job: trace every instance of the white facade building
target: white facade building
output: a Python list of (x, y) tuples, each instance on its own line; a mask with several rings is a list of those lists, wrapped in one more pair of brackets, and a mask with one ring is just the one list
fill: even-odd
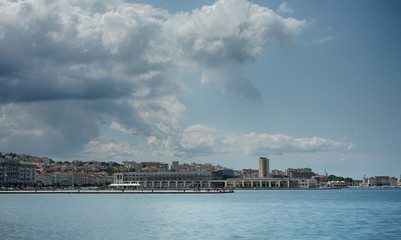
[(298, 187), (301, 188), (308, 188), (306, 189), (312, 188), (316, 188), (317, 186), (317, 180), (313, 178), (309, 178), (311, 179), (296, 179), (298, 182)]

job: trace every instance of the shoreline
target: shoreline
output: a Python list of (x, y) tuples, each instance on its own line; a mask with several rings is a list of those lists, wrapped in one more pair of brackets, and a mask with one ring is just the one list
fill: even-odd
[[(184, 190), (149, 190), (151, 189), (145, 190), (126, 190), (128, 189), (122, 190), (70, 190), (57, 189), (53, 190), (4, 190), (0, 191), (0, 195), (3, 194), (218, 194), (233, 193), (235, 191), (230, 189), (216, 190), (209, 191), (205, 190), (192, 190), (188, 189)], [(241, 191), (251, 190), (253, 191), (280, 190), (319, 190), (340, 189), (338, 188), (316, 188), (312, 189), (292, 188), (277, 188), (247, 189), (243, 189), (239, 188), (235, 190)]]
[(233, 193), (233, 191), (204, 191), (182, 190), (142, 190), (87, 190), (10, 190), (6, 191), (0, 191), (0, 194), (218, 194)]
[[(90, 190), (74, 189), (62, 190), (64, 189), (45, 190), (39, 189), (35, 190), (31, 189), (27, 190), (0, 190), (0, 195), (3, 194), (217, 194), (234, 193), (234, 191), (250, 191), (289, 190), (334, 190), (345, 189), (343, 188), (234, 188), (234, 189), (206, 190), (192, 190), (194, 189), (176, 190), (173, 189), (169, 190), (152, 189), (136, 190), (130, 189), (118, 190), (108, 189)], [(369, 189), (382, 189), (378, 188), (370, 187)], [(350, 187), (350, 189), (358, 189), (358, 188), (354, 188)], [(392, 188), (401, 188), (399, 187), (391, 187)], [(368, 188), (359, 188), (361, 189), (366, 189)], [(390, 187), (386, 187), (386, 189)]]

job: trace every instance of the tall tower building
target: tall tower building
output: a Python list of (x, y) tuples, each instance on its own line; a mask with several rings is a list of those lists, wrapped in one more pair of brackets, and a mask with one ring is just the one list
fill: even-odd
[(269, 176), (269, 159), (265, 157), (260, 157), (259, 160), (259, 178), (268, 178)]

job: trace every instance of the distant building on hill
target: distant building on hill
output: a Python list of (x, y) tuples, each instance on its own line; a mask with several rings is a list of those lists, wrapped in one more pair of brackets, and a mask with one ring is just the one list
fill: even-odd
[(327, 176), (325, 175), (317, 175), (319, 174), (313, 176), (313, 178), (317, 180), (319, 182), (326, 182), (327, 180)]
[(142, 165), (142, 170), (147, 170), (151, 172), (165, 172), (169, 170), (169, 165), (167, 163), (159, 162), (143, 162), (139, 163)]
[(287, 177), (284, 172), (277, 169), (273, 169), (271, 172), (271, 176), (274, 178), (282, 178)]
[(123, 164), (125, 168), (130, 169), (135, 169), (136, 171), (151, 172), (165, 172), (169, 170), (169, 166), (167, 163), (151, 161), (147, 162), (142, 162), (138, 163), (134, 161), (128, 162), (129, 161), (124, 161)]
[(258, 178), (259, 174), (259, 170), (255, 169), (242, 169), (242, 174), (243, 178)]
[(180, 166), (179, 161), (173, 161), (170, 169), (173, 171), (179, 171), (180, 170)]
[(285, 175), (291, 178), (295, 178), (295, 179), (299, 178), (304, 179), (311, 179), (314, 174), (311, 168), (299, 168), (295, 169), (291, 168), (287, 168), (285, 172)]

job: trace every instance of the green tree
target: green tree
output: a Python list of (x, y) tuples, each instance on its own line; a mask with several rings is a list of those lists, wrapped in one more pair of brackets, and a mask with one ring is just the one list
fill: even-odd
[(341, 176), (329, 175), (327, 178), (328, 181), (344, 181), (346, 180), (342, 177)]
[(343, 180), (347, 183), (352, 183), (353, 181), (353, 179), (349, 177), (347, 177)]

